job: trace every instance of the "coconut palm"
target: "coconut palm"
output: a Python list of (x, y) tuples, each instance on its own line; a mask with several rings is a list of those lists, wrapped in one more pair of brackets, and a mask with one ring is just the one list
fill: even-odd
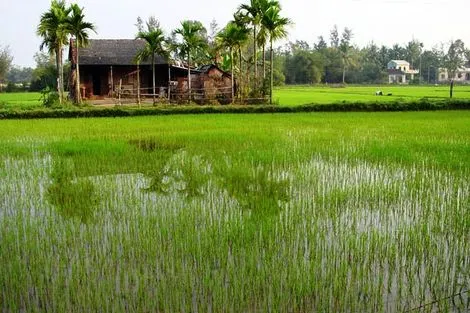
[(143, 60), (147, 60), (151, 57), (152, 67), (152, 73), (153, 103), (156, 104), (155, 67), (155, 58), (157, 54), (164, 57), (169, 57), (169, 52), (166, 46), (166, 40), (162, 29), (160, 28), (159, 23), (153, 23), (147, 22), (147, 30), (140, 30), (137, 35), (135, 39), (140, 39), (145, 41), (146, 45), (137, 55), (136, 58), (139, 63)]
[(58, 72), (58, 84), (59, 100), (61, 104), (64, 97), (64, 82), (63, 59), (63, 48), (68, 42), (68, 32), (66, 27), (69, 14), (71, 9), (67, 7), (64, 0), (52, 0), (51, 5), (49, 10), (41, 15), (40, 22), (37, 28), (37, 35), (43, 38), (40, 48), (41, 52), (46, 46), (50, 54), (55, 54), (56, 61), (56, 65)]
[(269, 35), (270, 43), (270, 104), (272, 104), (273, 80), (273, 57), (274, 59), (273, 42), (286, 37), (287, 33), (286, 27), (292, 23), (290, 19), (281, 17), (280, 14), (280, 5), (273, 5), (267, 10), (263, 16), (262, 22), (267, 31)]
[(181, 28), (175, 30), (174, 33), (180, 36), (182, 41), (178, 46), (181, 53), (187, 57), (188, 75), (188, 83), (189, 101), (191, 101), (191, 62), (192, 54), (198, 52), (196, 51), (203, 48), (208, 44), (203, 35), (203, 33), (205, 30), (204, 26), (198, 21), (191, 21), (187, 20), (182, 22), (181, 23)]
[(96, 28), (94, 24), (84, 21), (85, 17), (83, 11), (84, 9), (79, 7), (77, 4), (72, 4), (70, 8), (72, 14), (67, 18), (66, 28), (69, 33), (73, 36), (75, 40), (76, 56), (75, 54), (76, 61), (75, 59), (76, 68), (75, 66), (76, 76), (75, 92), (76, 94), (75, 99), (77, 103), (81, 103), (80, 85), (79, 66), (79, 48), (84, 47), (88, 45), (88, 31), (90, 30), (96, 32)]

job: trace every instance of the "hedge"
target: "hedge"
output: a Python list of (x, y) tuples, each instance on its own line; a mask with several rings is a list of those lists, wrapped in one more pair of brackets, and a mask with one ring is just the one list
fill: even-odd
[(50, 109), (46, 108), (27, 110), (20, 110), (4, 109), (0, 110), (0, 119), (29, 119), (52, 118), (76, 118), (99, 117), (119, 117), (142, 116), (184, 114), (209, 114), (232, 113), (285, 113), (308, 112), (374, 112), (397, 111), (422, 111), (445, 110), (466, 110), (470, 109), (470, 100), (455, 99), (451, 100), (439, 101), (426, 99), (422, 99), (417, 101), (403, 102), (349, 102), (318, 104), (309, 104), (297, 106), (245, 105), (205, 106), (161, 106), (140, 108), (132, 107), (123, 107), (119, 106), (107, 108), (96, 108), (92, 107), (80, 108), (62, 108)]

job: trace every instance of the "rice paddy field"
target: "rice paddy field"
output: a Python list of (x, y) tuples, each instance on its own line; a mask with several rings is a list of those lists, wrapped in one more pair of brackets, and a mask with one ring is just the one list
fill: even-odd
[(274, 114), (256, 115), (197, 115), (103, 119), (9, 120), (0, 122), (0, 312), (470, 312), (470, 111), (447, 112)]
[[(380, 86), (353, 86), (339, 87), (317, 86), (289, 86), (279, 87), (274, 90), (273, 98), (274, 102), (284, 106), (293, 106), (307, 104), (322, 104), (348, 102), (391, 102), (396, 101), (400, 102), (415, 101), (425, 98), (432, 100), (444, 100), (449, 98), (449, 86), (444, 85), (434, 86), (409, 86), (384, 85)], [(15, 109), (27, 109), (38, 108), (42, 106), (40, 99), (41, 93), (24, 93), (0, 93), (0, 108)], [(459, 99), (470, 99), (470, 86), (455, 86), (454, 93), (454, 98)], [(384, 95), (379, 97), (375, 95), (376, 91), (382, 91)]]
[[(344, 101), (349, 102), (388, 102), (397, 101), (401, 102), (412, 101), (416, 101), (425, 98), (432, 100), (443, 100), (449, 98), (449, 86), (444, 85), (434, 86), (409, 86), (383, 85), (381, 86), (353, 86), (339, 87), (311, 86), (286, 86), (277, 88), (274, 92), (273, 100), (281, 105), (285, 105), (292, 106), (306, 104), (312, 104), (339, 103)], [(455, 86), (454, 93), (454, 98), (459, 99), (470, 99), (470, 86)], [(376, 96), (376, 91), (382, 91), (383, 96)]]
[(5, 108), (21, 108), (26, 109), (30, 108), (41, 107), (41, 93), (37, 92), (20, 92), (16, 93), (0, 93), (0, 109)]

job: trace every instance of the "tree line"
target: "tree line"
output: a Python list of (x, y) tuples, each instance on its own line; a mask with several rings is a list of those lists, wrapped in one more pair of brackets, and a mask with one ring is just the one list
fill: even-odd
[[(341, 31), (334, 25), (327, 37), (321, 36), (312, 45), (304, 41), (291, 42), (275, 49), (273, 45), (277, 41), (286, 37), (291, 20), (282, 16), (282, 7), (277, 0), (250, 0), (249, 3), (241, 4), (233, 14), (233, 18), (221, 30), (213, 20), (208, 31), (199, 21), (187, 20), (181, 22), (180, 27), (170, 32), (165, 32), (157, 19), (152, 16), (145, 22), (138, 16), (136, 38), (145, 41), (145, 48), (136, 55), (136, 63), (151, 59), (153, 74), (153, 93), (155, 96), (155, 58), (158, 54), (172, 63), (181, 60), (188, 69), (188, 90), (191, 95), (191, 69), (198, 65), (212, 63), (232, 73), (232, 98), (243, 102), (259, 99), (272, 98), (273, 85), (294, 84), (379, 84), (387, 81), (387, 63), (391, 60), (405, 60), (421, 72), (412, 83), (437, 83), (440, 68), (446, 68), (451, 78), (470, 58), (470, 53), (461, 40), (452, 41), (446, 46), (442, 45), (426, 50), (420, 40), (412, 40), (405, 45), (379, 46), (372, 42), (364, 47), (354, 45), (354, 32), (346, 27)], [(73, 75), (79, 82), (79, 54), (75, 55), (77, 64), (73, 69), (63, 59), (63, 50), (71, 37), (77, 45), (83, 47), (87, 45), (90, 31), (95, 31), (95, 25), (85, 20), (84, 9), (74, 4), (67, 6), (64, 0), (52, 0), (50, 8), (42, 14), (36, 33), (43, 39), (41, 50), (47, 49), (48, 54), (41, 53), (35, 54), (36, 70), (11, 67), (12, 58), (7, 47), (0, 47), (0, 82), (6, 78), (11, 81), (29, 78), (33, 81), (31, 87), (36, 88), (47, 86), (58, 89), (60, 100), (64, 99), (64, 76)], [(75, 85), (76, 102), (80, 102), (79, 83)]]
[(373, 42), (362, 48), (352, 44), (353, 32), (346, 27), (340, 35), (336, 25), (330, 32), (328, 40), (322, 36), (312, 45), (304, 41), (290, 42), (276, 50), (277, 57), (275, 61), (276, 84), (316, 84), (320, 83), (333, 84), (345, 83), (358, 84), (380, 84), (388, 81), (387, 65), (390, 60), (405, 60), (409, 62), (412, 68), (420, 70), (419, 74), (415, 78), (412, 84), (433, 84), (438, 82), (440, 69), (445, 68), (448, 72), (450, 77), (454, 77), (457, 70), (470, 61), (470, 53), (461, 39), (453, 40), (447, 45), (442, 44), (431, 49), (424, 49), (423, 43), (418, 40), (413, 40), (404, 45), (396, 44), (390, 47), (383, 45), (379, 46)]

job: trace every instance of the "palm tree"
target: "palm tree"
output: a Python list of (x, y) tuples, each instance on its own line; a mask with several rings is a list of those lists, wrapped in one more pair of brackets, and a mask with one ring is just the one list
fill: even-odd
[(137, 54), (136, 58), (139, 63), (143, 60), (151, 58), (152, 64), (152, 74), (153, 100), (153, 104), (157, 103), (156, 102), (156, 97), (155, 74), (155, 57), (157, 54), (164, 57), (168, 57), (169, 53), (166, 46), (166, 40), (163, 31), (160, 27), (158, 23), (151, 23), (147, 22), (147, 30), (140, 30), (137, 35), (135, 39), (140, 39), (146, 41), (146, 46)]
[(239, 48), (241, 49), (241, 47), (248, 37), (248, 30), (242, 26), (239, 25), (233, 21), (230, 21), (226, 26), (217, 36), (217, 41), (218, 39), (220, 45), (229, 49), (230, 57), (231, 77), (232, 81), (231, 82), (232, 104), (234, 100), (234, 66), (235, 62), (234, 53), (234, 49)]
[(79, 68), (79, 48), (84, 47), (88, 45), (88, 30), (94, 31), (96, 33), (96, 29), (94, 24), (84, 21), (85, 15), (84, 17), (83, 8), (81, 8), (76, 4), (72, 4), (70, 8), (71, 10), (71, 14), (68, 19), (66, 24), (66, 28), (69, 33), (75, 38), (76, 58), (76, 65), (75, 69), (76, 73), (76, 78), (75, 91), (76, 95), (75, 99), (77, 104), (81, 103), (80, 83)]
[(55, 54), (56, 60), (56, 65), (58, 72), (58, 84), (59, 100), (61, 104), (64, 97), (64, 83), (63, 60), (63, 48), (68, 42), (68, 33), (66, 27), (69, 14), (71, 9), (66, 7), (65, 0), (52, 0), (50, 9), (41, 15), (40, 22), (37, 28), (37, 35), (43, 38), (40, 48), (41, 52), (46, 46), (50, 54)]
[(182, 54), (187, 55), (188, 69), (188, 83), (189, 101), (191, 101), (191, 58), (193, 53), (202, 48), (206, 46), (206, 41), (202, 33), (205, 29), (201, 23), (197, 21), (191, 21), (188, 20), (181, 22), (181, 28), (175, 30), (174, 33), (181, 36), (182, 42), (178, 46)]
[[(247, 27), (248, 23), (248, 18), (239, 11), (234, 14), (234, 18), (233, 22), (237, 25), (238, 29), (238, 42), (237, 46), (239, 62), (239, 96), (242, 101), (244, 84), (243, 75), (243, 53), (242, 48), (247, 42), (249, 38), (249, 34), (251, 30)], [(247, 78), (246, 82), (248, 83), (249, 79)], [(247, 72), (248, 75), (248, 69)]]
[(257, 36), (258, 26), (260, 25), (262, 17), (262, 9), (260, 4), (260, 0), (250, 0), (250, 4), (243, 4), (239, 6), (238, 11), (239, 13), (243, 14), (252, 26), (253, 36), (253, 49), (254, 57), (253, 55), (254, 69), (254, 77), (255, 91), (258, 86), (257, 80), (258, 76), (257, 55)]
[(281, 9), (279, 4), (270, 7), (265, 13), (262, 21), (263, 25), (266, 29), (269, 35), (270, 41), (270, 104), (272, 104), (273, 80), (273, 60), (274, 56), (273, 47), (273, 41), (287, 37), (287, 32), (286, 27), (292, 23), (290, 19), (281, 17), (279, 13)]
[(266, 52), (265, 50), (269, 35), (265, 27), (263, 22), (263, 18), (267, 11), (272, 7), (280, 7), (279, 1), (275, 0), (259, 0), (259, 7), (261, 18), (259, 26), (259, 30), (257, 36), (257, 44), (262, 47), (262, 52), (263, 74), (263, 80), (267, 79), (266, 78)]

